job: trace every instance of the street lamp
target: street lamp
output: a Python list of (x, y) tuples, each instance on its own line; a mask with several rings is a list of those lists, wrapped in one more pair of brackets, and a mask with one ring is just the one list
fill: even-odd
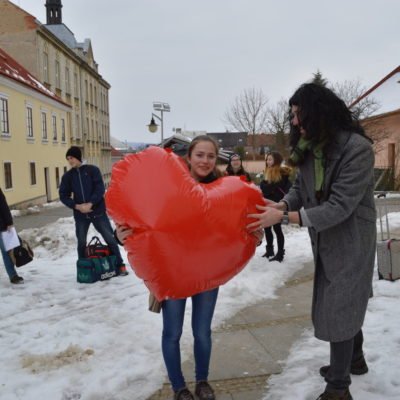
[(149, 131), (153, 133), (157, 131), (158, 126), (155, 122), (154, 118), (156, 118), (160, 121), (161, 125), (161, 142), (162, 144), (164, 138), (163, 135), (163, 113), (166, 112), (170, 112), (170, 106), (168, 103), (158, 102), (153, 102), (153, 109), (156, 111), (160, 111), (161, 115), (161, 117), (153, 113), (152, 114), (151, 122), (148, 126)]

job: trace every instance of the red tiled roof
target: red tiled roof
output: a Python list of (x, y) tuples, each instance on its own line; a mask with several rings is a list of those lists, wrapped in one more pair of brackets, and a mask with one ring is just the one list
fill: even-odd
[(111, 156), (114, 157), (124, 157), (124, 154), (117, 150), (115, 148), (111, 146)]
[(51, 91), (46, 88), (41, 82), (30, 74), (28, 70), (27, 70), (3, 50), (0, 47), (0, 74), (18, 82), (51, 98), (56, 101), (65, 105), (71, 107), (70, 105), (66, 103), (59, 97)]
[(349, 107), (350, 108), (357, 104), (358, 103), (370, 94), (380, 86), (387, 80), (397, 73), (400, 73), (400, 66), (399, 66), (396, 68), (386, 76), (380, 81), (367, 91), (361, 96), (352, 103)]

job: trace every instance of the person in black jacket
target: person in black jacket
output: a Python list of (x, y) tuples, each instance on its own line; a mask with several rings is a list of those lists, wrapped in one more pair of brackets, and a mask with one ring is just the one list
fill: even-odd
[[(283, 160), (282, 155), (278, 152), (271, 152), (267, 154), (266, 161), (266, 168), (264, 174), (264, 180), (259, 184), (265, 198), (278, 203), (288, 191), (291, 185), (289, 178), (291, 169), (281, 165)], [(266, 253), (262, 256), (269, 259), (269, 261), (277, 261), (282, 262), (285, 254), (284, 245), (285, 242), (281, 224), (279, 223), (271, 227), (265, 228), (266, 243)], [(275, 256), (274, 249), (272, 227), (277, 237), (278, 250)]]
[(82, 163), (82, 154), (80, 148), (76, 146), (72, 146), (66, 153), (66, 157), (72, 169), (64, 173), (59, 189), (59, 196), (62, 203), (73, 210), (75, 222), (78, 245), (77, 249), (79, 258), (85, 258), (85, 253), (87, 233), (91, 223), (95, 228), (103, 237), (110, 249), (110, 252), (117, 257), (117, 266), (119, 269), (119, 275), (128, 275), (126, 268), (124, 263), (108, 217), (106, 213), (106, 207), (104, 197), (105, 188), (101, 173), (98, 167)]
[(5, 197), (1, 189), (0, 190), (0, 246), (4, 264), (11, 283), (16, 284), (24, 283), (23, 278), (18, 275), (15, 269), (15, 267), (7, 251), (5, 250), (1, 232), (8, 231), (13, 227), (13, 221), (11, 213)]
[(251, 178), (248, 172), (244, 170), (243, 166), (242, 165), (242, 160), (239, 154), (232, 154), (229, 158), (228, 165), (225, 172), (225, 175), (234, 176), (245, 176), (249, 182), (251, 182)]

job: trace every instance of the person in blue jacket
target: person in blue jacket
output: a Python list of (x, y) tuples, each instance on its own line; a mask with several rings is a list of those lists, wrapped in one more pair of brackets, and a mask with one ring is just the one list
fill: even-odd
[(82, 163), (82, 155), (81, 150), (78, 146), (73, 146), (66, 152), (66, 159), (72, 168), (63, 175), (59, 189), (59, 196), (62, 203), (73, 210), (78, 244), (77, 249), (79, 258), (85, 258), (85, 253), (87, 233), (91, 223), (102, 236), (109, 247), (111, 253), (117, 257), (117, 265), (119, 269), (119, 275), (128, 275), (125, 265), (122, 258), (108, 217), (106, 213), (106, 209), (104, 197), (105, 189), (101, 173), (97, 166)]

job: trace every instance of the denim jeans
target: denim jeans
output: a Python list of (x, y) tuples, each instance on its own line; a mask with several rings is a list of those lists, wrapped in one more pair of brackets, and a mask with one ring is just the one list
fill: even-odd
[[(194, 339), (194, 352), (196, 381), (207, 380), (208, 375), (212, 344), (211, 339), (211, 323), (217, 299), (219, 287), (212, 290), (200, 293), (192, 296), (192, 328)], [(186, 302), (186, 299), (169, 299), (162, 302), (163, 325), (162, 342), (162, 350), (165, 363), (170, 381), (175, 392), (185, 386), (185, 382), (181, 368), (180, 339), (182, 332)]]
[(95, 228), (102, 236), (105, 241), (109, 247), (111, 253), (116, 256), (117, 260), (117, 267), (124, 265), (117, 242), (114, 235), (109, 219), (106, 213), (102, 215), (97, 217), (93, 217), (84, 219), (78, 218), (75, 219), (76, 235), (78, 242), (77, 251), (78, 249), (78, 258), (85, 258), (85, 251), (87, 240), (87, 232), (92, 222)]
[(17, 274), (15, 267), (7, 251), (5, 251), (4, 246), (4, 245), (1, 234), (0, 235), (0, 246), (4, 264), (5, 266), (6, 271), (9, 277), (10, 278)]

